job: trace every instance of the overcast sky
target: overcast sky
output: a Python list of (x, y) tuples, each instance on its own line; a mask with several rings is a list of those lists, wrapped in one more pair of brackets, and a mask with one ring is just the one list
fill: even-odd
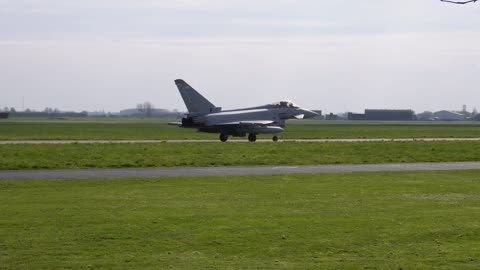
[(302, 106), (327, 112), (361, 111), (366, 108), (410, 108), (416, 111), (448, 109), (459, 110), (463, 104), (480, 109), (480, 4), (456, 5), (433, 0), (361, 0), (339, 1), (309, 0), (164, 0), (0, 0), (0, 107), (22, 108), (22, 96), (27, 108), (42, 110), (46, 107), (56, 107), (62, 110), (97, 110), (114, 111), (135, 107), (138, 102), (150, 101), (158, 108), (186, 110), (173, 81), (181, 77), (219, 107), (232, 108), (259, 105), (282, 99), (290, 99)]

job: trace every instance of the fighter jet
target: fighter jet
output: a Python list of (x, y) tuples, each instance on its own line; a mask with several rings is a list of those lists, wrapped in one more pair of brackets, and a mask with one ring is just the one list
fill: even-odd
[(222, 108), (214, 105), (183, 80), (177, 79), (175, 83), (189, 112), (183, 117), (181, 122), (173, 122), (168, 124), (186, 128), (196, 128), (199, 132), (216, 133), (220, 133), (219, 139), (223, 142), (227, 141), (229, 136), (238, 137), (244, 137), (248, 134), (248, 141), (255, 142), (258, 134), (274, 134), (273, 141), (278, 141), (278, 137), (275, 134), (282, 132), (285, 125), (285, 120), (290, 119), (297, 119), (310, 118), (318, 115), (317, 113), (300, 107), (289, 101), (281, 101), (262, 106), (231, 110), (222, 110)]
[(465, 4), (473, 2), (474, 3), (479, 0), (460, 1), (454, 1), (446, 0), (442, 0), (440, 1), (445, 2), (457, 4)]

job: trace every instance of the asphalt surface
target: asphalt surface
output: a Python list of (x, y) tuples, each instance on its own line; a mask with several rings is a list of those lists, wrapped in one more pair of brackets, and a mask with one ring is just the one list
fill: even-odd
[[(75, 143), (82, 144), (105, 143), (177, 143), (218, 143), (220, 140), (199, 140), (189, 139), (187, 140), (1, 140), (0, 144), (71, 144)], [(282, 139), (278, 142), (372, 142), (395, 141), (401, 142), (404, 141), (480, 141), (480, 138), (373, 138), (371, 139)], [(236, 139), (234, 140), (228, 140), (227, 143), (248, 143), (248, 139)], [(256, 141), (257, 143), (273, 142), (271, 139), (260, 139)]]
[(392, 171), (418, 171), (441, 170), (453, 170), (480, 169), (480, 162), (447, 162), (443, 163), (407, 163), (385, 164), (373, 164), (351, 165), (346, 164), (338, 165), (291, 166), (264, 166), (242, 167), (185, 167), (163, 168), (132, 168), (98, 169), (72, 169), (50, 170), (10, 170), (0, 171), (0, 180), (21, 180), (44, 179), (70, 179), (103, 178), (138, 177), (186, 176), (202, 176), (257, 175), (289, 174), (308, 173), (357, 172)]

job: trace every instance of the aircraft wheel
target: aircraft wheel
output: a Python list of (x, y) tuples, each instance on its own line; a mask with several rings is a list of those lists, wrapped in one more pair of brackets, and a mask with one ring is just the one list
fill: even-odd
[(226, 142), (228, 139), (228, 135), (227, 135), (223, 133), (221, 133), (219, 139), (220, 137), (220, 141), (222, 142)]
[(277, 136), (273, 136), (272, 140), (274, 141), (272, 142), (277, 142), (278, 141), (278, 137)]
[(255, 142), (256, 140), (256, 135), (254, 134), (249, 134), (248, 139), (250, 142)]

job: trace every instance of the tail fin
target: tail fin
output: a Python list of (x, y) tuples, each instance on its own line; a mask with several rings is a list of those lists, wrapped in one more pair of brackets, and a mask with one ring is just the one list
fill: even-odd
[(180, 93), (189, 112), (190, 113), (205, 113), (216, 112), (221, 110), (221, 108), (218, 108), (205, 98), (189, 85), (184, 81), (180, 79), (176, 79), (175, 83)]

